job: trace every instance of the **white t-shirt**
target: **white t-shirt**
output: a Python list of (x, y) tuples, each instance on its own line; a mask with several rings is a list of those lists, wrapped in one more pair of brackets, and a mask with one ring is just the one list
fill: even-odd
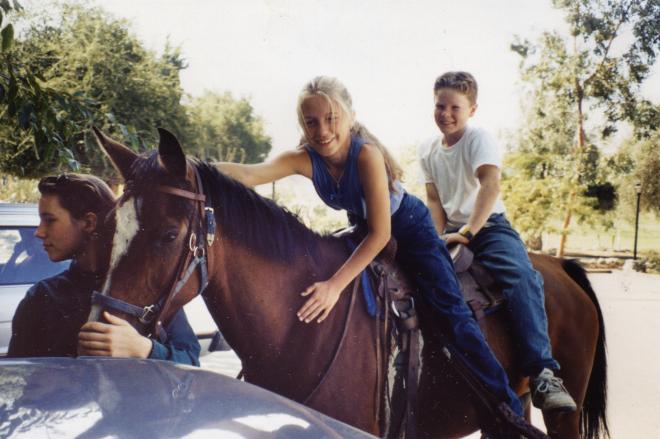
[[(418, 150), (418, 156), (423, 173), (424, 183), (434, 183), (437, 189), (443, 207), (447, 217), (447, 228), (458, 228), (467, 223), (473, 211), (480, 185), (479, 181), (476, 176), (477, 169), (483, 165), (494, 165), (501, 169), (502, 163), (501, 151), (495, 141), (485, 130), (468, 126), (465, 132), (459, 141), (451, 147), (447, 147), (442, 144), (442, 135), (434, 137), (422, 143)], [(505, 213), (505, 207), (499, 195), (491, 213)]]

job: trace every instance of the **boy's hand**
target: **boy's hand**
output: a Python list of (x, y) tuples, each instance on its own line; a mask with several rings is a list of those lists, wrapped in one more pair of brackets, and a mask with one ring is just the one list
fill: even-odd
[(338, 300), (342, 290), (333, 286), (330, 281), (325, 281), (315, 283), (306, 289), (301, 295), (304, 296), (312, 295), (300, 309), (297, 313), (299, 320), (308, 323), (318, 317), (317, 323), (321, 323), (328, 315)]
[(88, 322), (83, 325), (78, 336), (78, 355), (141, 358), (147, 358), (152, 348), (152, 343), (150, 339), (139, 334), (128, 322), (105, 311), (104, 312), (104, 317), (108, 323), (98, 322)]
[(442, 239), (445, 240), (447, 246), (457, 243), (467, 245), (469, 244), (469, 240), (464, 236), (458, 233), (450, 233), (442, 235)]

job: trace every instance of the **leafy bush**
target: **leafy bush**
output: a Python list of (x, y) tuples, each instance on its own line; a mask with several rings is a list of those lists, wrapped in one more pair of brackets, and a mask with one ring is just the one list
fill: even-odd
[(643, 257), (634, 262), (633, 267), (636, 271), (650, 273), (660, 274), (660, 253), (655, 251), (650, 251)]
[(0, 202), (13, 203), (36, 203), (39, 199), (39, 193), (37, 189), (38, 180), (20, 179), (4, 174), (0, 174)]

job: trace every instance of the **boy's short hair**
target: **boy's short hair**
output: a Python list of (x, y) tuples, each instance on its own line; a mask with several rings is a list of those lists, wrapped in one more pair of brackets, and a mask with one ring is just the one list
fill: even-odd
[(470, 73), (461, 71), (457, 71), (453, 72), (446, 72), (437, 78), (434, 85), (434, 93), (443, 88), (450, 88), (465, 94), (469, 100), (471, 104), (476, 104), (478, 92), (478, 87), (476, 79)]

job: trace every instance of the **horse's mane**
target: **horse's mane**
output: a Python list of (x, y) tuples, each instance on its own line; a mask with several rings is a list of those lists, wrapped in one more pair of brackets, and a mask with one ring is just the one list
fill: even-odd
[(211, 198), (217, 221), (221, 224), (222, 233), (240, 242), (252, 251), (269, 258), (277, 258), (291, 261), (294, 256), (294, 249), (304, 247), (311, 257), (315, 257), (320, 241), (336, 239), (327, 235), (322, 235), (308, 228), (298, 216), (270, 199), (262, 196), (250, 188), (220, 172), (214, 165), (191, 158), (193, 165), (197, 167), (205, 190)]
[[(271, 200), (260, 195), (250, 188), (222, 173), (214, 165), (192, 158), (188, 158), (188, 163), (198, 170), (207, 197), (210, 197), (217, 221), (221, 225), (221, 234), (240, 243), (251, 251), (268, 258), (273, 258), (291, 262), (295, 256), (295, 249), (304, 248), (309, 257), (316, 258), (319, 242), (337, 239), (330, 236), (320, 234), (308, 228), (298, 216)], [(165, 184), (187, 190), (193, 190), (189, 183), (182, 181), (174, 181), (158, 161), (158, 151), (153, 152), (134, 161), (130, 171), (132, 176), (127, 183), (127, 187), (133, 185), (136, 192), (144, 185)], [(193, 204), (184, 199), (178, 198), (173, 200), (171, 215), (181, 218), (189, 215)]]

